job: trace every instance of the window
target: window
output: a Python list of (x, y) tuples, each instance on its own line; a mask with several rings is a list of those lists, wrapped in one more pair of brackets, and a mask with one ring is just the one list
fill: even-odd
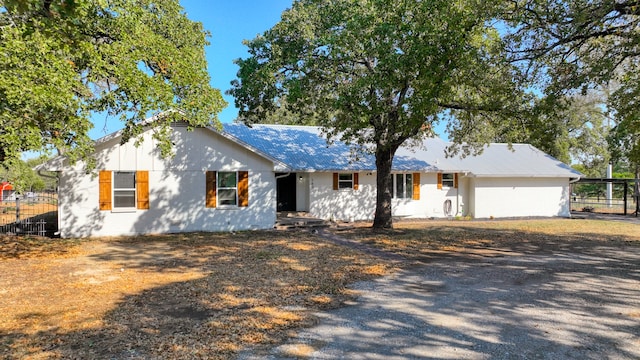
[(237, 205), (237, 172), (218, 172), (217, 187), (218, 206), (229, 205)]
[(102, 169), (99, 173), (99, 210), (113, 210), (114, 208), (125, 209), (134, 209), (145, 210), (150, 208), (149, 193), (149, 171), (143, 170), (127, 172), (116, 172)]
[(392, 198), (409, 199), (413, 199), (414, 196), (413, 191), (414, 187), (412, 174), (392, 174)]
[(458, 188), (458, 174), (456, 173), (438, 173), (437, 176), (437, 188), (442, 190), (444, 185), (448, 188)]
[(359, 188), (359, 173), (333, 173), (333, 190), (345, 189), (349, 189), (358, 190)]
[(350, 188), (348, 189), (353, 188), (353, 174), (348, 173), (350, 174), (339, 174), (338, 188), (341, 189)]
[(442, 185), (448, 187), (454, 187), (455, 183), (455, 177), (453, 173), (446, 173), (442, 174)]
[(232, 206), (245, 207), (249, 206), (249, 177), (247, 171), (227, 172), (206, 171), (206, 182), (205, 205), (208, 208), (215, 208), (219, 206), (223, 206), (227, 207)]
[(136, 172), (113, 172), (113, 208), (136, 208)]

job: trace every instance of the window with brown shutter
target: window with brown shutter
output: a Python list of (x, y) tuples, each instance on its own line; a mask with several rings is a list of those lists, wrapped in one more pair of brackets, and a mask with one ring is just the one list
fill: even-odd
[(458, 174), (456, 173), (439, 173), (437, 174), (438, 178), (437, 188), (439, 189), (443, 189), (443, 187), (452, 188), (458, 188)]
[(112, 210), (112, 190), (111, 192), (112, 184), (112, 175), (111, 171), (103, 171), (105, 170), (99, 172), (99, 210)]
[(227, 171), (206, 171), (206, 184), (205, 207), (210, 208), (235, 206), (242, 207), (247, 207), (249, 204), (249, 175), (248, 171), (229, 172)]
[[(400, 173), (396, 174), (392, 173), (391, 178), (392, 198), (405, 199), (413, 199), (415, 200), (419, 199), (419, 174), (417, 173), (408, 174)], [(416, 199), (416, 193), (415, 195), (416, 187), (416, 182), (415, 176), (418, 175), (418, 198)]]
[(358, 190), (358, 173), (333, 173), (333, 190), (348, 189), (353, 189)]
[(112, 210), (116, 209), (128, 211), (129, 210), (139, 209), (144, 210), (150, 208), (149, 199), (149, 178), (148, 171), (113, 171), (103, 170), (99, 172), (99, 210)]

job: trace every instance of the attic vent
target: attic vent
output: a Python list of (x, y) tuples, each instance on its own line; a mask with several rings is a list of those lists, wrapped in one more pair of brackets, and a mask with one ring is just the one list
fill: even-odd
[(172, 122), (170, 126), (173, 127), (180, 128), (184, 128), (188, 127), (188, 125), (187, 123), (183, 121), (178, 121), (180, 122)]

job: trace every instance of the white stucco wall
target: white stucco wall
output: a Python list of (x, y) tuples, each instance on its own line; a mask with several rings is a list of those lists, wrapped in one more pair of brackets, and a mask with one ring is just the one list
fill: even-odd
[[(172, 159), (163, 159), (157, 154), (155, 143), (150, 133), (144, 134), (144, 141), (141, 146), (135, 147), (132, 142), (120, 146), (117, 140), (102, 144), (97, 150), (98, 165), (96, 170), (124, 171), (149, 170), (149, 191), (150, 209), (125, 212), (99, 210), (99, 188), (97, 175), (85, 175), (82, 164), (61, 172), (59, 198), (59, 222), (61, 237), (109, 236), (154, 233), (201, 231), (223, 231), (272, 228), (276, 217), (276, 192), (273, 163), (206, 129), (196, 129), (188, 133), (184, 127), (177, 127), (173, 138), (176, 156)], [(249, 207), (205, 208), (205, 171), (249, 171)]]
[(569, 198), (569, 179), (565, 178), (472, 178), (471, 185), (474, 189), (470, 210), (473, 217), (478, 218), (522, 217), (535, 216), (551, 217), (555, 216), (570, 217)]
[[(309, 173), (309, 213), (313, 216), (325, 219), (344, 220), (372, 220), (374, 216), (376, 197), (376, 173), (359, 172), (359, 190), (347, 189), (333, 190), (333, 176), (331, 172), (320, 172), (318, 173)], [(465, 185), (467, 180), (461, 177), (458, 189), (446, 187), (437, 190), (437, 175), (433, 173), (421, 173), (420, 186), (420, 200), (392, 198), (392, 214), (397, 217), (412, 218), (446, 217), (443, 211), (444, 201), (448, 199), (452, 201), (453, 216), (460, 216), (464, 214), (464, 208), (463, 199), (466, 194)]]

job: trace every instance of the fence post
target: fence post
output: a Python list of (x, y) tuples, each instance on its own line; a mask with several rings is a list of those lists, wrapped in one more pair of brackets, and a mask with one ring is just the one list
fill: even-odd
[(19, 223), (20, 221), (20, 200), (19, 196), (16, 196), (16, 223)]
[(623, 195), (624, 203), (623, 202), (624, 209), (624, 213), (625, 217), (627, 215), (628, 197), (628, 182), (626, 181), (624, 181)]

